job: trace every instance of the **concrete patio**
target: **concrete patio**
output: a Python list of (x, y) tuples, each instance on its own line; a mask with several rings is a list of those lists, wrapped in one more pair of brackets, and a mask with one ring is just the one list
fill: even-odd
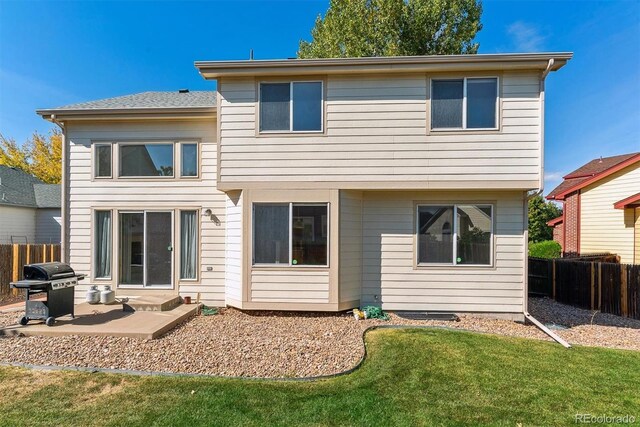
[(16, 315), (16, 324), (0, 329), (0, 336), (97, 336), (124, 337), (143, 339), (154, 339), (161, 336), (198, 312), (199, 304), (179, 305), (154, 297), (154, 301), (146, 301), (141, 298), (131, 299), (126, 302), (108, 305), (82, 303), (75, 306), (75, 318), (66, 315), (56, 319), (56, 323), (50, 327), (45, 325), (43, 321), (33, 320), (26, 326), (19, 325), (18, 320), (22, 314), (21, 310), (14, 310)]

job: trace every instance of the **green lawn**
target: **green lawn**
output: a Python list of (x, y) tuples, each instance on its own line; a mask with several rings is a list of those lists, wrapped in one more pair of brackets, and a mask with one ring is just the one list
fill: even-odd
[(368, 358), (361, 368), (352, 374), (329, 380), (309, 382), (287, 382), (165, 377), (146, 377), (68, 372), (46, 372), (0, 367), (0, 425), (169, 425), (173, 426), (220, 425), (364, 425), (369, 426), (412, 425), (517, 425), (553, 425), (574, 424), (575, 413), (618, 415), (632, 414), (640, 421), (640, 353), (579, 347), (568, 350), (551, 343), (444, 330), (420, 329), (385, 330), (372, 331), (367, 336)]

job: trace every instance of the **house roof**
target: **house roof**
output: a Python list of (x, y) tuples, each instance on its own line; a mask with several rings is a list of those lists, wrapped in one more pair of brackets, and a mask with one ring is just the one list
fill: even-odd
[(574, 55), (568, 52), (558, 53), (520, 53), (486, 54), (438, 55), (382, 57), (340, 58), (262, 60), (222, 61), (196, 61), (195, 66), (205, 79), (214, 79), (225, 76), (278, 75), (294, 74), (299, 75), (346, 73), (382, 73), (460, 71), (510, 69), (550, 71), (557, 71)]
[(614, 208), (617, 209), (624, 209), (630, 207), (640, 207), (640, 193), (638, 193), (633, 195), (614, 203)]
[(45, 184), (40, 180), (33, 176), (21, 170), (3, 165), (0, 165), (0, 205), (9, 206), (15, 206), (39, 208), (61, 208), (61, 192), (59, 184)]
[(558, 224), (563, 222), (563, 216), (559, 216), (551, 220), (546, 223), (547, 225), (552, 227)]
[(216, 96), (214, 91), (195, 91), (181, 90), (168, 92), (152, 91), (67, 105), (49, 109), (40, 109), (35, 112), (47, 119), (71, 119), (94, 118), (98, 116), (108, 116), (121, 117), (125, 115), (135, 115), (139, 117), (143, 115), (159, 115), (173, 113), (211, 113), (216, 111)]
[(550, 192), (546, 197), (548, 200), (563, 200), (567, 195), (576, 191), (626, 167), (640, 161), (640, 152), (626, 154), (591, 160), (591, 161), (563, 177), (564, 181)]
[(58, 184), (33, 184), (34, 191), (36, 204), (38, 208), (61, 208), (61, 186)]

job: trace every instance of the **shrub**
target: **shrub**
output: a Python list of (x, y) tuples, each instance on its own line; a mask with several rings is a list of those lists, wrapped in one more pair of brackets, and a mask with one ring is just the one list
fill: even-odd
[(561, 254), (561, 245), (557, 242), (551, 240), (549, 241), (544, 241), (536, 243), (530, 243), (528, 255), (532, 257), (543, 258), (560, 258)]

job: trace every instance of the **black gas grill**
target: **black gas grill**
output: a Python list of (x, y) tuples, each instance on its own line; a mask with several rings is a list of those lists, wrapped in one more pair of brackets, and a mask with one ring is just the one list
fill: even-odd
[[(80, 280), (84, 279), (85, 275), (76, 273), (68, 264), (57, 262), (25, 265), (23, 269), (23, 280), (11, 283), (11, 287), (26, 290), (25, 316), (20, 319), (20, 324), (25, 325), (31, 320), (45, 320), (46, 325), (51, 326), (55, 323), (55, 318), (66, 315), (74, 316), (74, 288)], [(31, 296), (43, 293), (46, 292), (46, 301), (29, 299)]]

